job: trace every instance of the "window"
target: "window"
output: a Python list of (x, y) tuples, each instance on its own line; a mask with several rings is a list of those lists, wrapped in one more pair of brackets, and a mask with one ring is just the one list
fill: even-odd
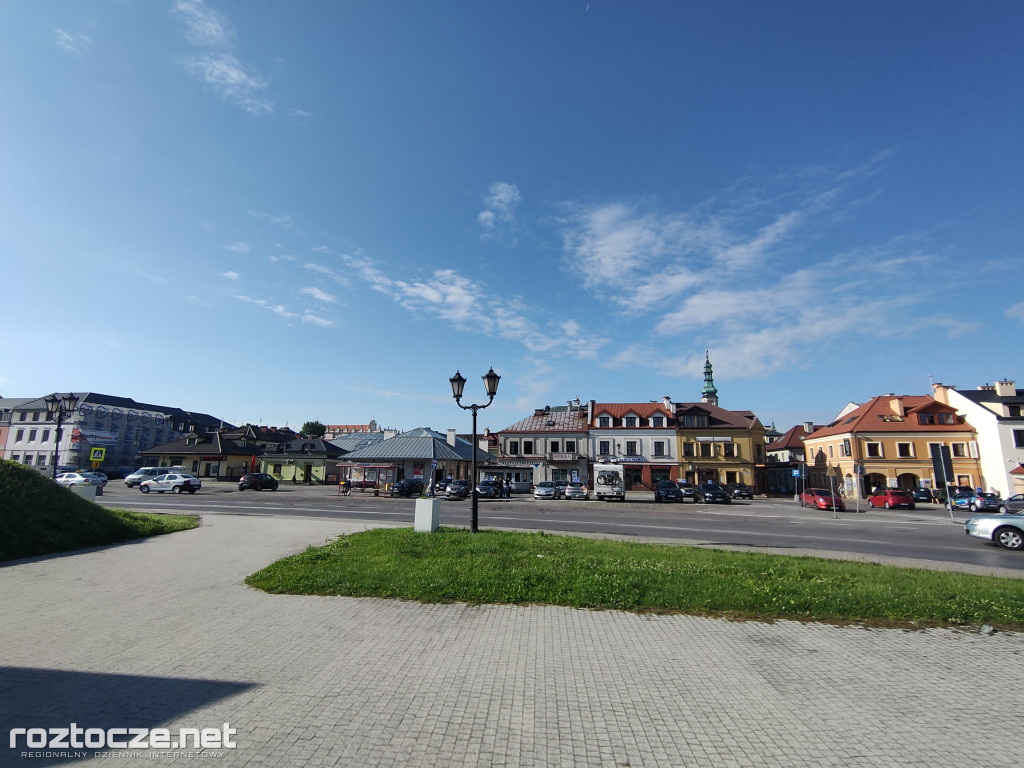
[(833, 447), (832, 445), (828, 445), (828, 458), (834, 458)]
[(962, 458), (966, 456), (966, 448), (964, 443), (953, 443), (951, 446), (951, 452), (953, 457), (957, 457)]
[(663, 427), (665, 421), (663, 416), (653, 416), (652, 419), (652, 427)]
[(33, 458), (31, 454), (26, 454), (24, 457), (24, 464), (28, 466), (30, 466), (32, 463)]
[(637, 417), (633, 416), (627, 416), (625, 419), (625, 427), (635, 428), (637, 425)]
[(933, 424), (936, 423), (936, 417), (934, 413), (919, 413), (919, 423), (923, 425)]
[(523, 440), (523, 454), (533, 454), (534, 451), (533, 442), (532, 440)]
[(47, 463), (47, 456), (44, 454), (40, 454), (36, 456), (37, 462), (37, 466), (44, 467)]
[(726, 483), (730, 484), (738, 483), (737, 472), (733, 471), (726, 471), (725, 475)]
[(955, 424), (955, 415), (952, 413), (946, 412), (942, 412), (937, 415), (937, 419), (938, 423), (943, 424)]
[(514, 455), (519, 454), (519, 443), (518, 439), (513, 441), (509, 441), (508, 446), (508, 453)]
[(683, 424), (684, 428), (706, 428), (708, 425), (708, 418), (706, 414), (700, 414), (698, 415), (686, 415), (683, 419)]
[(27, 412), (21, 412), (19, 415), (19, 421), (23, 422), (27, 420)]
[(282, 465), (280, 464), (274, 464), (272, 470), (273, 474), (277, 475), (281, 475)]
[(705, 442), (699, 444), (700, 448), (700, 457), (710, 457), (712, 454), (712, 444)]
[(21, 456), (19, 454), (16, 454), (12, 455), (11, 460), (17, 464), (20, 460)]
[(42, 431), (41, 442), (45, 443), (45, 442), (49, 441), (50, 437), (50, 429), (46, 429)]
[(626, 455), (631, 456), (637, 456), (637, 441), (626, 441)]
[(1015, 447), (1020, 448), (1024, 448), (1024, 430), (1018, 429), (1013, 430), (1014, 443)]
[(684, 457), (692, 457), (695, 455), (693, 443), (684, 443), (682, 446), (682, 452)]
[(610, 441), (599, 441), (599, 455), (606, 456), (610, 454)]
[(867, 456), (871, 458), (879, 458), (883, 457), (882, 444), (875, 442), (870, 442), (866, 444)]
[(560, 452), (560, 442), (556, 440), (552, 440), (550, 443), (550, 448), (551, 452), (555, 453)]
[(736, 456), (736, 446), (732, 443), (723, 443), (723, 456), (731, 458)]
[(565, 451), (569, 453), (575, 453), (577, 449), (575, 440), (566, 440)]
[(653, 452), (654, 456), (659, 457), (665, 456), (665, 449), (663, 441), (654, 441), (653, 446)]
[(16, 435), (15, 442), (20, 442), (23, 440), (24, 436), (24, 429), (19, 429), (16, 431)]
[(41, 412), (37, 411), (35, 411), (32, 415), (32, 420), (33, 422), (37, 422), (40, 420)]
[(32, 428), (29, 432), (29, 436), (28, 440), (31, 442), (35, 442), (37, 435), (37, 430)]
[(1013, 418), (1017, 418), (1021, 417), (1021, 405), (1008, 405), (1008, 415)]
[(914, 458), (913, 444), (911, 443), (897, 443), (897, 453), (899, 458)]
[(606, 428), (611, 426), (611, 421), (610, 417), (606, 416), (602, 416), (598, 418), (599, 427)]

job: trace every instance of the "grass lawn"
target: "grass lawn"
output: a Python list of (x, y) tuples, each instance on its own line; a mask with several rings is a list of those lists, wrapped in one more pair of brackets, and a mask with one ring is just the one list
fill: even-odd
[(111, 509), (80, 497), (33, 469), (8, 461), (0, 461), (0, 561), (82, 549), (194, 528), (199, 524), (198, 517), (189, 515), (159, 515)]
[(436, 533), (418, 533), (409, 528), (382, 528), (350, 535), (277, 562), (250, 576), (245, 583), (270, 593), (383, 597), (432, 602), (543, 604), (640, 612), (677, 613), (765, 620), (786, 619), (902, 627), (987, 624), (1004, 629), (1024, 630), (1024, 581), (815, 558), (724, 551), (682, 546), (657, 545), (556, 535), (487, 530), (473, 534), (464, 529), (442, 528)]

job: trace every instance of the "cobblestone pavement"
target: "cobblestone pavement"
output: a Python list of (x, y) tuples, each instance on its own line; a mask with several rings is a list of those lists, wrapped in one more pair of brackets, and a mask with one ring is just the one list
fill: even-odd
[[(547, 607), (432, 605), (370, 599), (272, 596), (247, 588), (244, 577), (279, 557), (364, 525), (330, 520), (213, 515), (197, 530), (76, 554), (0, 566), (0, 723), (5, 741), (11, 728), (83, 727), (218, 728), (227, 722), (234, 730), (235, 749), (151, 749), (120, 759), (120, 765), (188, 763), (210, 766), (924, 766), (1019, 766), (1020, 667), (1024, 657), (1024, 636), (941, 629), (915, 632), (781, 622), (771, 624), (676, 616), (648, 616)], [(0, 763), (38, 766), (108, 760), (85, 748), (83, 758), (43, 749), (32, 758), (23, 742), (0, 752)]]

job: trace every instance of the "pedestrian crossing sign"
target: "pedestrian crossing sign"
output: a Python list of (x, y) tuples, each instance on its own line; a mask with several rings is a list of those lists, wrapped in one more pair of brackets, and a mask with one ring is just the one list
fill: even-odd
[(105, 457), (105, 448), (101, 447), (93, 447), (90, 451), (90, 460), (93, 462), (102, 462)]

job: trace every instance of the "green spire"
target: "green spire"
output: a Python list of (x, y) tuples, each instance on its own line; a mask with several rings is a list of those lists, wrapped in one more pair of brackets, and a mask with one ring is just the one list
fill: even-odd
[(709, 350), (706, 349), (706, 360), (704, 368), (704, 372), (705, 384), (702, 390), (702, 401), (714, 404), (717, 404), (717, 390), (713, 382), (713, 378), (712, 365), (709, 358)]

